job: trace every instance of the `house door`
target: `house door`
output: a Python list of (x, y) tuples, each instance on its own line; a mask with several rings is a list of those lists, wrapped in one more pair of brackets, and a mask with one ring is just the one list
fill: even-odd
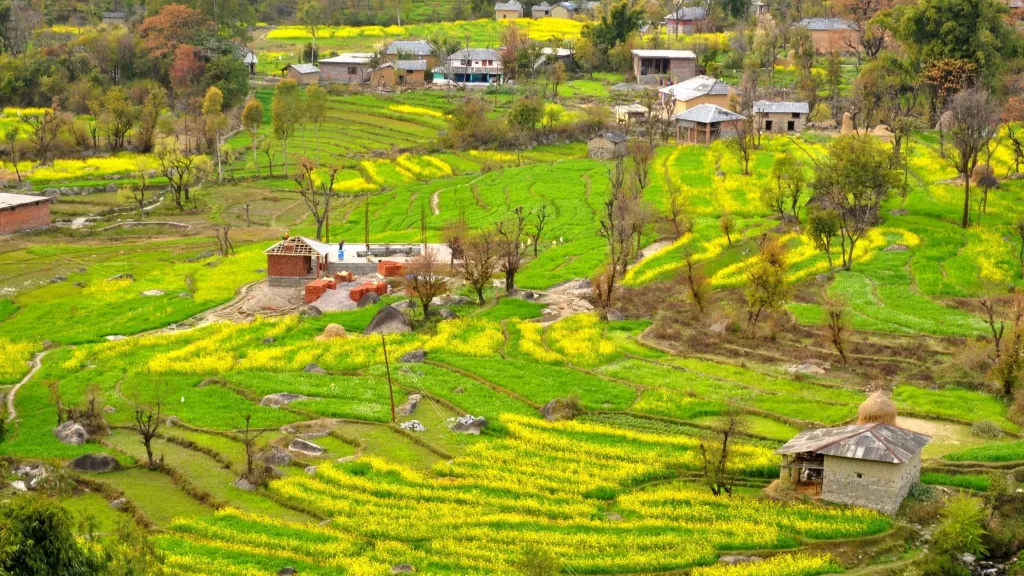
[(771, 132), (772, 130), (773, 125), (773, 121), (769, 120), (765, 120), (765, 131)]
[(787, 124), (787, 131), (794, 131), (795, 129), (795, 122), (793, 121), (788, 121)]

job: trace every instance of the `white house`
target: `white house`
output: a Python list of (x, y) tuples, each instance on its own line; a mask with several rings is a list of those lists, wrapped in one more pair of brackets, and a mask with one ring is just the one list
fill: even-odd
[(447, 80), (462, 84), (491, 84), (503, 82), (503, 68), (500, 54), (494, 49), (469, 48), (455, 52), (448, 57), (446, 66), (434, 69), (434, 81)]

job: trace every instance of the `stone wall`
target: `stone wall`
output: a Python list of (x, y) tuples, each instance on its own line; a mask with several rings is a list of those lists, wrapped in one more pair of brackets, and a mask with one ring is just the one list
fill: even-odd
[(899, 508), (902, 501), (913, 484), (919, 481), (921, 463), (919, 454), (912, 460), (900, 465), (880, 462), (831, 456), (825, 455), (822, 499), (830, 502), (871, 508), (887, 514), (894, 514)]

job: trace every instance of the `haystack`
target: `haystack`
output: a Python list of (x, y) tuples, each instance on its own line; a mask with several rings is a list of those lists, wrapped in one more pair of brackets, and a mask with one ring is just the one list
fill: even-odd
[(858, 409), (858, 424), (880, 423), (895, 426), (896, 424), (897, 410), (895, 405), (887, 394), (881, 391), (875, 391)]
[(851, 134), (855, 133), (855, 129), (853, 123), (852, 117), (849, 112), (845, 112), (842, 119), (842, 123), (840, 129), (840, 133), (843, 135)]
[(980, 164), (976, 165), (971, 174), (971, 181), (976, 184), (980, 182), (982, 178), (995, 176), (995, 172), (992, 166), (981, 162)]
[(320, 340), (324, 340), (338, 338), (343, 338), (347, 336), (345, 329), (340, 324), (332, 323), (326, 326), (322, 334), (315, 339)]

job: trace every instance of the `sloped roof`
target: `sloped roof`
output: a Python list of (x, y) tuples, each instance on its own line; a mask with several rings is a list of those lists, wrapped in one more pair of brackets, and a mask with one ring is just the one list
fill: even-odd
[(753, 111), (761, 113), (809, 113), (809, 102), (769, 101), (755, 101), (753, 104)]
[(0, 193), (0, 209), (7, 209), (22, 205), (33, 204), (42, 201), (49, 202), (51, 199), (45, 196), (27, 195), (10, 193)]
[(886, 424), (874, 423), (862, 425), (854, 425), (832, 428), (825, 428), (803, 431), (775, 452), (778, 454), (811, 453), (856, 459), (901, 464), (908, 461), (921, 451), (931, 438), (928, 436)]
[(846, 30), (854, 29), (854, 24), (847, 20), (840, 18), (805, 18), (798, 23), (796, 27), (801, 27), (813, 31)]
[(575, 11), (576, 9), (576, 4), (572, 2), (564, 1), (565, 2), (560, 2), (555, 5), (560, 6), (565, 8), (569, 11)]
[(548, 10), (552, 7), (546, 2), (542, 2), (539, 4), (537, 4), (532, 7), (532, 10), (536, 11), (539, 10)]
[(325, 255), (334, 248), (334, 246), (316, 241), (311, 239), (299, 236), (292, 236), (273, 245), (263, 252), (267, 254), (300, 255), (300, 256)]
[(694, 52), (687, 50), (674, 50), (652, 49), (634, 49), (630, 52), (635, 56), (643, 58), (657, 58), (680, 59), (695, 59), (696, 56)]
[(314, 73), (318, 73), (319, 69), (315, 65), (307, 63), (302, 64), (293, 64), (289, 66), (289, 67), (294, 69), (301, 74)]
[(419, 56), (425, 56), (433, 54), (433, 48), (429, 42), (425, 40), (395, 40), (388, 45), (384, 54), (392, 55), (396, 55), (400, 53), (411, 54)]
[(373, 55), (372, 53), (354, 53), (342, 53), (330, 58), (326, 58), (318, 61), (322, 64), (324, 63), (333, 64), (366, 64), (372, 59)]
[(628, 139), (624, 134), (616, 132), (605, 132), (600, 134), (591, 139), (603, 138), (611, 142), (616, 144), (624, 142)]
[(638, 103), (631, 103), (633, 104), (619, 105), (613, 107), (613, 111), (616, 113), (640, 113), (645, 114), (649, 111), (648, 108)]
[(511, 0), (507, 2), (497, 2), (495, 5), (495, 11), (518, 11), (522, 9), (522, 4), (515, 0)]
[(679, 20), (698, 21), (704, 20), (706, 17), (706, 11), (704, 7), (696, 6), (694, 7), (683, 7), (676, 11), (667, 15), (665, 19)]
[(570, 48), (559, 47), (559, 48), (545, 47), (541, 49), (541, 54), (546, 56), (550, 56), (563, 57), (572, 56), (573, 52)]
[(242, 62), (246, 65), (257, 64), (258, 60), (254, 52), (248, 51), (245, 55)]
[(710, 124), (728, 121), (739, 120), (744, 120), (746, 117), (713, 104), (709, 104), (705, 103), (672, 116), (671, 120), (684, 120), (706, 124)]
[(396, 68), (407, 71), (426, 70), (427, 68), (427, 62), (424, 60), (398, 60), (393, 63)]
[(728, 95), (730, 91), (731, 86), (724, 82), (715, 78), (703, 75), (699, 75), (671, 86), (661, 88), (659, 92), (673, 96), (676, 100), (685, 102), (701, 96), (714, 95)]
[(501, 56), (497, 51), (492, 49), (478, 48), (467, 48), (458, 51), (450, 55), (448, 59), (455, 60), (492, 60), (501, 61)]

